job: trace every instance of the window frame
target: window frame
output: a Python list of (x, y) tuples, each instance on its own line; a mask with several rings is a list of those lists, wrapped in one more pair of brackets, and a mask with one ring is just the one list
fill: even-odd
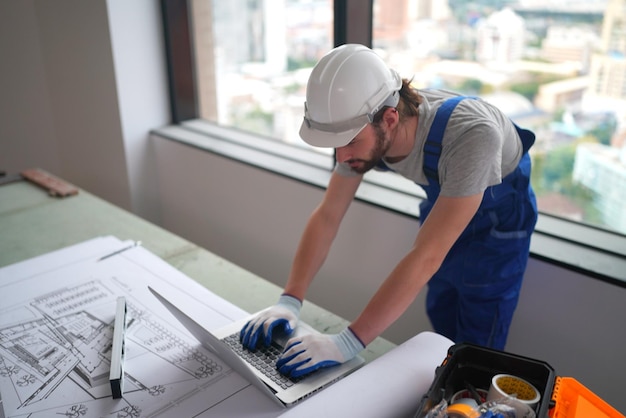
[[(199, 120), (199, 105), (196, 90), (193, 47), (191, 35), (191, 11), (190, 0), (161, 0), (161, 5), (168, 74), (171, 113), (173, 125), (188, 131), (189, 135), (167, 129), (155, 130), (157, 134), (230, 158), (238, 158), (219, 147), (205, 146), (198, 139), (198, 135), (212, 141), (226, 141), (240, 150), (256, 155), (248, 161), (242, 157), (242, 161), (322, 188), (331, 171), (332, 163), (325, 167), (321, 156), (313, 151), (281, 143), (249, 133)], [(626, 287), (626, 237), (618, 233), (540, 212), (531, 247), (531, 257), (622, 287)], [(357, 194), (357, 199), (413, 218), (419, 218), (417, 199), (425, 197), (422, 190), (396, 178), (388, 179), (378, 173), (367, 173), (363, 183), (363, 192)], [(373, 10), (373, 0), (367, 0), (366, 4), (360, 0), (334, 0), (334, 44), (357, 43), (372, 46)], [(289, 168), (294, 163), (308, 166), (309, 178), (294, 174)], [(260, 164), (264, 155), (272, 158), (273, 166)], [(276, 156), (286, 164), (276, 164)], [(407, 199), (411, 199), (415, 203), (407, 206)], [(257, 145), (252, 146), (252, 138)]]

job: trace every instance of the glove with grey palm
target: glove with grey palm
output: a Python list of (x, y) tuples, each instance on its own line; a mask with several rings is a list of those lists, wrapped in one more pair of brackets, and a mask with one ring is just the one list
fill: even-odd
[(272, 341), (272, 334), (274, 330), (281, 330), (287, 335), (291, 334), (297, 325), (302, 304), (300, 300), (290, 295), (285, 294), (281, 295), (277, 304), (262, 312), (247, 323), (240, 332), (240, 340), (243, 346), (254, 351), (260, 344), (266, 346), (270, 345)]
[(348, 327), (338, 334), (331, 335), (323, 334), (310, 334), (290, 339), (287, 343), (285, 350), (278, 359), (276, 366), (279, 371), (283, 374), (293, 378), (297, 378), (308, 374), (321, 368), (329, 367), (341, 364), (350, 360), (366, 347), (352, 330)]

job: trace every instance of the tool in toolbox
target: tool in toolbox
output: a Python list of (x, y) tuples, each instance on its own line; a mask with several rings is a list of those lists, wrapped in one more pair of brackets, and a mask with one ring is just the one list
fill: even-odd
[(47, 190), (51, 196), (64, 197), (75, 195), (78, 193), (79, 189), (75, 186), (41, 169), (34, 168), (25, 170), (17, 174), (7, 174), (4, 172), (0, 172), (0, 185), (22, 180), (25, 179)]
[(415, 417), (460, 418), (531, 418), (626, 418), (626, 417), (584, 386), (574, 378), (556, 376), (554, 369), (546, 362), (497, 350), (466, 343), (451, 346), (442, 364), (436, 370), (433, 382), (427, 393), (422, 397)]

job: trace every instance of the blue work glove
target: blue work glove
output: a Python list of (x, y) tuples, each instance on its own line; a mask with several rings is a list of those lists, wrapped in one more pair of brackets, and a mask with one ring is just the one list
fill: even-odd
[(272, 343), (272, 333), (274, 329), (282, 329), (287, 335), (291, 334), (297, 325), (302, 304), (300, 300), (290, 295), (282, 294), (277, 304), (264, 311), (246, 323), (240, 332), (240, 340), (243, 346), (254, 351), (260, 343), (267, 347)]
[(285, 350), (278, 359), (276, 366), (279, 372), (290, 377), (295, 378), (303, 376), (324, 367), (329, 367), (341, 364), (350, 360), (366, 347), (349, 327), (338, 334), (333, 335), (319, 334), (311, 334), (300, 337), (290, 339), (287, 343)]

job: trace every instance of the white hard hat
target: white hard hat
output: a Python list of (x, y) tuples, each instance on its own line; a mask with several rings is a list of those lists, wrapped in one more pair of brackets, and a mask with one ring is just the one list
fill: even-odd
[(399, 91), (402, 85), (402, 81), (398, 73), (388, 67), (379, 56), (366, 46), (355, 44), (347, 44), (335, 48), (321, 58), (313, 69), (307, 84), (304, 120), (300, 129), (300, 135), (304, 141), (313, 146), (338, 148), (347, 145), (367, 124), (372, 122), (374, 115), (384, 106), (395, 107), (399, 100)]

